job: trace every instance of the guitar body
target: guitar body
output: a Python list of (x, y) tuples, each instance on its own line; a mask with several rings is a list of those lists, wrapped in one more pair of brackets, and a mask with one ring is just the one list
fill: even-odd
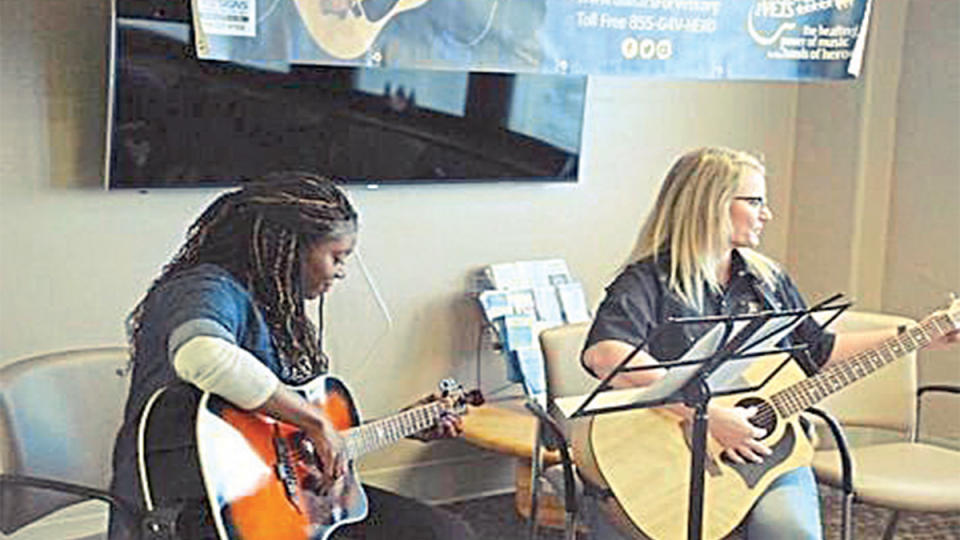
[[(175, 504), (187, 493), (202, 491), (207, 505), (206, 511), (221, 540), (296, 539), (323, 540), (339, 525), (363, 520), (367, 514), (367, 501), (357, 478), (354, 463), (350, 460), (347, 474), (326, 487), (308, 442), (297, 428), (262, 415), (238, 409), (213, 395), (182, 386), (162, 389), (149, 403), (142, 417), (140, 443), (141, 479), (147, 508)], [(360, 418), (349, 391), (343, 382), (332, 376), (323, 376), (294, 389), (323, 410), (340, 431), (359, 425)]]
[[(687, 534), (692, 443), (691, 438), (692, 424), (673, 414), (655, 409), (642, 409), (594, 416), (589, 429), (588, 452), (626, 515), (643, 534), (656, 540), (685, 538)], [(760, 464), (736, 464), (721, 458), (719, 445), (708, 436), (704, 480), (703, 537), (713, 539), (726, 536), (742, 521), (756, 500), (776, 478), (789, 471), (812, 462), (813, 450), (796, 415), (785, 420), (763, 414), (763, 405), (769, 395), (806, 377), (791, 361), (760, 392), (713, 398), (711, 402), (727, 406), (760, 406), (762, 411), (754, 417), (770, 418), (771, 424), (761, 426), (769, 431), (761, 441), (774, 451)], [(760, 383), (753, 376), (771, 372), (757, 361), (744, 376), (750, 383)]]
[(329, 13), (324, 11), (322, 5), (323, 0), (294, 0), (303, 21), (314, 40), (328, 53), (337, 58), (344, 59), (356, 58), (367, 52), (382, 29), (391, 19), (402, 12), (414, 9), (426, 4), (429, 0), (351, 0), (352, 7), (344, 14)]
[[(960, 329), (960, 300), (955, 300), (949, 309), (934, 313), (919, 324), (907, 328), (876, 346), (839, 361), (832, 362), (810, 378), (793, 362), (782, 364), (785, 354), (755, 359), (734, 384), (744, 388), (762, 388), (757, 392), (714, 398), (712, 402), (726, 406), (756, 407), (757, 411), (748, 421), (765, 432), (759, 439), (774, 452), (760, 463), (735, 464), (722, 458), (720, 446), (708, 436), (705, 455), (702, 530), (703, 538), (715, 539), (725, 537), (742, 521), (760, 495), (781, 475), (812, 462), (813, 448), (802, 427), (799, 413), (815, 403), (884, 367), (898, 358), (927, 345), (939, 338)], [(587, 480), (598, 485), (606, 484), (614, 495), (615, 503), (600, 505), (620, 527), (629, 533), (639, 532), (656, 540), (685, 538), (688, 532), (690, 481), (692, 448), (690, 423), (671, 413), (654, 408), (594, 415), (589, 424), (576, 426), (572, 434), (577, 464)]]

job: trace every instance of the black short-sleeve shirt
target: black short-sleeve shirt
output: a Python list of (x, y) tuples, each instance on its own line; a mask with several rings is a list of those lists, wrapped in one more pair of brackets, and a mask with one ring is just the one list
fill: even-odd
[[(667, 332), (657, 331), (672, 317), (687, 317), (740, 314), (766, 310), (785, 310), (804, 309), (806, 305), (797, 288), (786, 274), (778, 272), (773, 283), (769, 284), (751, 272), (740, 254), (734, 249), (731, 265), (731, 280), (720, 295), (706, 289), (704, 296), (704, 312), (697, 312), (668, 287), (669, 256), (647, 258), (627, 266), (607, 288), (605, 297), (599, 306), (587, 339), (584, 350), (602, 340), (618, 340), (635, 346), (647, 342), (646, 349), (655, 358), (666, 360), (677, 357), (709, 328), (708, 324), (698, 325), (686, 324)], [(808, 318), (800, 324), (788, 338), (789, 344), (807, 344), (806, 352), (797, 355), (798, 363), (810, 375), (826, 362), (832, 350), (835, 338), (833, 334), (822, 330), (816, 322)]]

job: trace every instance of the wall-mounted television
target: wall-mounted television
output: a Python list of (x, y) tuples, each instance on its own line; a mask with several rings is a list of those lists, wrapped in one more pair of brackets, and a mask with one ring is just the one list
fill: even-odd
[(585, 76), (384, 69), (358, 67), (272, 64), (250, 65), (196, 59), (186, 9), (144, 9), (151, 4), (171, 6), (179, 3), (115, 0), (106, 168), (108, 188), (136, 188), (233, 185), (242, 179), (277, 170), (308, 170), (366, 184), (523, 180), (576, 181), (586, 84)]

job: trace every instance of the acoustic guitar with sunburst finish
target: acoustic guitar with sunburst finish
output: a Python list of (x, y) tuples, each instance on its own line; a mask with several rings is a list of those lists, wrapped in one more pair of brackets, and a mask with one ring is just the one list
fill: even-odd
[(329, 374), (292, 389), (323, 410), (344, 439), (348, 471), (332, 483), (324, 478), (313, 444), (299, 428), (261, 414), (236, 408), (218, 397), (185, 384), (160, 389), (150, 398), (139, 420), (138, 455), (142, 491), (147, 511), (183, 504), (184, 493), (204, 493), (207, 521), (215, 528), (219, 540), (325, 540), (338, 526), (363, 520), (367, 514), (367, 500), (354, 468), (356, 458), (436, 425), (444, 412), (466, 413), (466, 405), (480, 405), (483, 399), (478, 391), (466, 392), (451, 379), (441, 382), (442, 397), (436, 401), (406, 409), (394, 415), (361, 425), (359, 413), (346, 384)]

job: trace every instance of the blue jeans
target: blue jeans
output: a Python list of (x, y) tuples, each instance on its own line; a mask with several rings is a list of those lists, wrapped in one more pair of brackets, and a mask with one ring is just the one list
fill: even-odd
[(748, 539), (782, 538), (818, 540), (822, 538), (822, 530), (819, 500), (815, 478), (810, 467), (803, 467), (785, 474), (774, 481), (757, 501), (745, 520), (746, 535)]
[[(757, 540), (784, 538), (803, 540), (822, 540), (822, 529), (820, 515), (820, 506), (816, 483), (812, 471), (809, 467), (802, 467), (784, 474), (772, 483), (758, 499), (742, 524), (748, 539)], [(585, 497), (583, 508), (583, 518), (590, 527), (592, 540), (628, 540), (605, 517), (590, 497)]]

